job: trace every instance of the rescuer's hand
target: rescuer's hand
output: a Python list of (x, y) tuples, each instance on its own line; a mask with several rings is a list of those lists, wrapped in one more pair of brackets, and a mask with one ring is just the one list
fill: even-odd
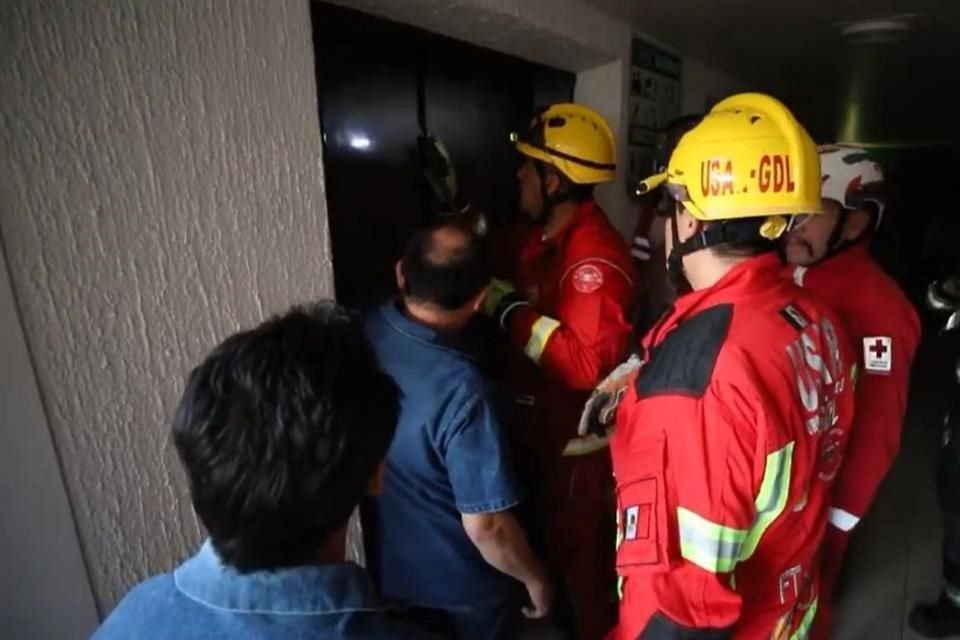
[(503, 329), (509, 328), (510, 315), (520, 307), (530, 305), (516, 291), (515, 287), (509, 282), (493, 278), (484, 305), (485, 312), (498, 322)]
[(633, 373), (639, 369), (642, 363), (637, 355), (631, 355), (629, 359), (621, 364), (596, 387), (586, 403), (578, 425), (578, 435), (583, 436), (592, 434), (602, 438), (607, 436), (615, 424), (617, 409), (621, 400), (627, 394), (629, 381)]

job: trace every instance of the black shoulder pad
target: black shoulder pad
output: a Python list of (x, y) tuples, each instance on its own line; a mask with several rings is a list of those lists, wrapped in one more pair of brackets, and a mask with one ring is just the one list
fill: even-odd
[(730, 640), (732, 633), (732, 628), (720, 629), (714, 628), (698, 629), (686, 627), (675, 622), (657, 610), (636, 640)]
[(636, 389), (640, 398), (653, 395), (678, 394), (700, 397), (705, 392), (722, 346), (727, 337), (733, 314), (733, 304), (721, 304), (707, 309), (686, 320), (670, 333), (664, 341), (651, 351), (650, 360), (636, 380)]

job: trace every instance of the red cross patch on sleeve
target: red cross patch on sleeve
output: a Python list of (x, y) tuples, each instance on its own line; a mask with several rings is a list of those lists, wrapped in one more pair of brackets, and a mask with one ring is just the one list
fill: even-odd
[(892, 338), (888, 336), (863, 337), (863, 355), (864, 369), (865, 373), (886, 374), (892, 373)]

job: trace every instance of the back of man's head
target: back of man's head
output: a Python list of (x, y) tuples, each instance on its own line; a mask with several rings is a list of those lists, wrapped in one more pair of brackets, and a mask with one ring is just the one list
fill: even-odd
[(454, 311), (462, 309), (475, 300), (489, 285), (491, 274), (482, 239), (468, 224), (455, 220), (445, 220), (415, 233), (407, 245), (402, 258), (400, 267), (403, 296), (413, 302), (432, 306), (448, 311)]
[(377, 470), (392, 438), (398, 413), (398, 390), (391, 378), (382, 371), (357, 319), (333, 303), (326, 302), (308, 307), (296, 307), (250, 331), (238, 333), (221, 343), (191, 374), (173, 422), (174, 441), (188, 476), (194, 507), (224, 562), (243, 572), (309, 564), (331, 534), (343, 528)]

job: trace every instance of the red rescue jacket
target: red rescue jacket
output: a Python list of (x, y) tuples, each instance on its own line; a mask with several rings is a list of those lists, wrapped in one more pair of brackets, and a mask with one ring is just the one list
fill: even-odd
[(618, 514), (617, 568), (622, 588), (620, 620), (610, 639), (729, 638), (752, 640), (802, 637), (812, 622), (817, 607), (818, 549), (824, 536), (831, 483), (839, 467), (852, 420), (853, 404), (853, 354), (840, 321), (811, 295), (782, 278), (778, 258), (771, 254), (749, 259), (733, 269), (711, 288), (684, 295), (643, 341), (649, 358), (641, 367), (619, 409), (616, 428), (610, 442), (617, 492)]
[(509, 330), (511, 343), (516, 353), (525, 353), (525, 361), (512, 368), (512, 387), (520, 403), (528, 405), (522, 424), (534, 448), (548, 455), (560, 455), (567, 441), (576, 436), (576, 427), (584, 402), (595, 384), (624, 358), (631, 329), (629, 322), (635, 275), (627, 244), (594, 201), (582, 203), (571, 225), (556, 238), (544, 239), (540, 227), (529, 232), (521, 247), (513, 282), (517, 289), (532, 305), (518, 309), (511, 318)]
[(833, 507), (830, 514), (830, 523), (844, 533), (851, 531), (865, 514), (898, 453), (904, 416), (906, 411), (910, 372), (921, 335), (921, 327), (917, 313), (898, 286), (871, 258), (865, 246), (856, 246), (810, 268), (789, 267), (788, 272), (797, 284), (807, 289), (830, 306), (841, 317), (859, 357), (859, 377), (857, 385), (855, 425), (846, 458), (835, 485)]

